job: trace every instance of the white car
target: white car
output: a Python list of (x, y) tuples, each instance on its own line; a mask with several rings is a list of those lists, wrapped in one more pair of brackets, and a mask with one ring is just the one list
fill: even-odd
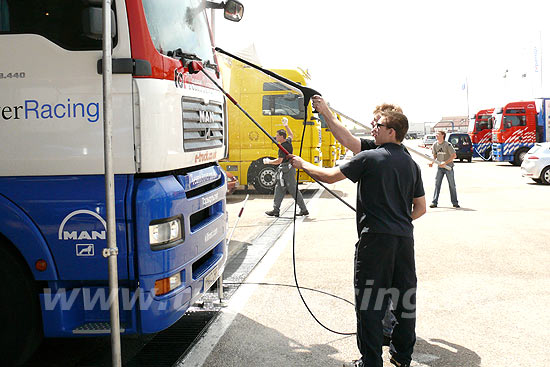
[(536, 182), (548, 185), (550, 185), (550, 143), (536, 143), (526, 154), (521, 165), (522, 176), (531, 178)]
[(435, 134), (428, 134), (424, 136), (423, 141), (423, 145), (428, 148), (429, 147), (431, 147), (437, 140), (437, 138)]

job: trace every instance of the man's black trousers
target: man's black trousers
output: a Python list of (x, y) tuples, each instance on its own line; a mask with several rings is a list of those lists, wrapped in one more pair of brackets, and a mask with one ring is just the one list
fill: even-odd
[(398, 322), (393, 331), (390, 351), (396, 360), (405, 365), (411, 362), (413, 348), (416, 340), (415, 329), (416, 315), (416, 288), (417, 282), (414, 257), (414, 238), (377, 233), (366, 233), (361, 235), (360, 239), (356, 246), (355, 260), (354, 279), (357, 322), (357, 341), (364, 365), (368, 367), (382, 367), (383, 319), (390, 295), (395, 308), (394, 313)]

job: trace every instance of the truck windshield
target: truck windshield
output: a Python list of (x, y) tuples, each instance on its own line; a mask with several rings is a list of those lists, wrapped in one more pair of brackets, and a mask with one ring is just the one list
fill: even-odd
[(208, 24), (204, 10), (204, 1), (200, 0), (142, 0), (145, 14), (151, 38), (156, 48), (160, 53), (165, 55), (170, 51), (181, 49), (183, 53), (196, 55), (203, 61), (207, 61), (214, 62), (209, 30)]
[(487, 129), (492, 129), (492, 115), (479, 115), (477, 120), (478, 120), (476, 124), (476, 129), (477, 131), (481, 131)]

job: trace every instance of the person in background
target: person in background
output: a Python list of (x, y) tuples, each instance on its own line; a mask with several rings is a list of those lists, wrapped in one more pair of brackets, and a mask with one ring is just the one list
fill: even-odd
[[(294, 199), (295, 197), (300, 210), (297, 216), (305, 216), (309, 214), (302, 195), (297, 186), (296, 175), (296, 171), (291, 165), (288, 158), (284, 152), (279, 149), (278, 158), (274, 159), (264, 158), (263, 163), (265, 164), (278, 165), (276, 176), (276, 183), (274, 191), (274, 200), (273, 209), (265, 212), (268, 216), (279, 217), (281, 203), (287, 191)], [(277, 142), (291, 154), (293, 153), (293, 148), (292, 144), (293, 134), (292, 130), (288, 127), (288, 119), (283, 116), (282, 123), (285, 129), (278, 130), (275, 138)]]
[[(432, 152), (434, 159), (440, 162), (436, 173), (434, 194), (430, 208), (437, 208), (443, 176), (447, 177), (452, 204), (454, 208), (460, 208), (458, 203), (456, 187), (454, 175), (453, 161), (456, 157), (456, 153), (452, 145), (445, 140), (446, 133), (443, 131), (439, 131), (436, 136), (438, 141), (432, 146)], [(429, 163), (429, 167), (433, 167), (433, 163)], [(448, 166), (450, 170), (445, 169), (444, 166)]]

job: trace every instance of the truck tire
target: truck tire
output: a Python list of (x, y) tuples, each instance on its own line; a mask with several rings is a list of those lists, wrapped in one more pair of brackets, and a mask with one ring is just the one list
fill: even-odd
[(542, 184), (546, 185), (550, 185), (550, 166), (546, 167), (545, 167), (541, 173), (540, 179)]
[(528, 149), (524, 148), (519, 148), (514, 155), (513, 165), (518, 166), (520, 166), (522, 163), (525, 156), (528, 151)]
[(10, 366), (22, 364), (29, 359), (40, 344), (42, 337), (41, 316), (38, 297), (33, 281), (25, 263), (12, 251), (0, 241), (0, 278), (3, 284), (0, 299), (0, 324), (3, 328), (0, 332), (0, 354), (4, 365)]
[(256, 192), (260, 194), (272, 194), (274, 191), (276, 180), (276, 169), (277, 169), (275, 165), (266, 165), (262, 163), (263, 158), (255, 161), (251, 163), (248, 173), (248, 180), (252, 183), (254, 187)]

